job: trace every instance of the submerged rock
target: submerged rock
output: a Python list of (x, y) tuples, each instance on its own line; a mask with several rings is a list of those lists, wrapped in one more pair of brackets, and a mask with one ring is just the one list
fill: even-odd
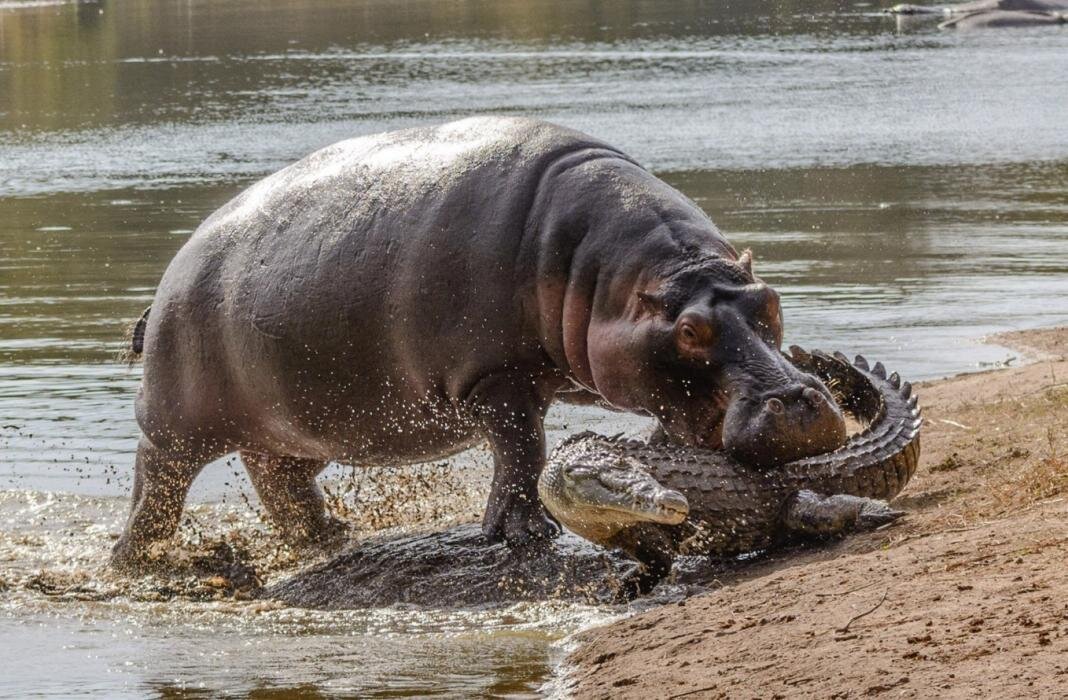
[(363, 541), (351, 550), (264, 589), (260, 597), (274, 599), (292, 606), (331, 610), (385, 606), (400, 603), (431, 607), (454, 607), (550, 599), (601, 602), (613, 597), (623, 576), (635, 565), (620, 555), (607, 552), (569, 533), (556, 540), (515, 551), (503, 544), (488, 544), (477, 524), (465, 524), (440, 532), (394, 537), (378, 537)]

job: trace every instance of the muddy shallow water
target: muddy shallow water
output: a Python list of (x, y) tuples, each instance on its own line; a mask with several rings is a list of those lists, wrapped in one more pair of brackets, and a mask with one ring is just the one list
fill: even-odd
[[(930, 22), (899, 25), (867, 3), (827, 2), (668, 3), (440, 2), (61, 2), (0, 2), (0, 692), (0, 696), (96, 694), (139, 696), (297, 689), (308, 697), (353, 693), (533, 694), (549, 677), (557, 639), (620, 610), (570, 603), (523, 604), (502, 610), (309, 612), (248, 602), (154, 601), (143, 589), (109, 579), (99, 568), (124, 515), (137, 430), (131, 412), (139, 372), (112, 362), (124, 324), (148, 304), (165, 264), (200, 220), (251, 181), (318, 147), (345, 137), (478, 113), (531, 114), (586, 130), (622, 147), (703, 206), (737, 246), (754, 248), (759, 273), (783, 292), (788, 341), (870, 354), (913, 379), (972, 370), (1017, 354), (977, 340), (992, 331), (1068, 322), (1068, 131), (1063, 81), (1068, 65), (1064, 30), (1046, 28), (965, 34), (938, 32)], [(478, 453), (408, 473), (412, 499), (394, 498), (383, 485), (404, 479), (391, 471), (356, 481), (341, 467), (327, 477), (363, 529), (416, 522), (433, 525), (476, 517), (487, 486), (487, 458)], [(295, 565), (261, 536), (254, 500), (238, 464), (219, 462), (199, 478), (181, 544), (232, 533), (254, 543), (270, 577), (282, 577)], [(643, 420), (561, 408), (550, 415), (550, 441), (579, 429), (639, 431)]]

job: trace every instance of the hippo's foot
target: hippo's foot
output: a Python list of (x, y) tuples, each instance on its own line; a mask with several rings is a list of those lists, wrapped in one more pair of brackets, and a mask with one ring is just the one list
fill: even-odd
[(546, 512), (538, 501), (533, 502), (517, 498), (503, 498), (487, 507), (483, 523), (483, 532), (487, 540), (492, 543), (504, 541), (511, 547), (522, 547), (558, 537), (560, 533), (560, 527), (549, 518)]
[(145, 548), (137, 545), (124, 536), (114, 545), (108, 564), (109, 568), (119, 573), (135, 575), (143, 573), (150, 569), (151, 560)]
[(283, 536), (289, 545), (298, 549), (324, 553), (333, 553), (340, 549), (348, 540), (350, 527), (346, 522), (328, 515), (324, 515), (317, 518), (311, 523), (303, 523), (299, 526), (290, 528), (283, 532)]
[(173, 549), (173, 541), (169, 538), (161, 540), (149, 541), (132, 539), (128, 534), (124, 534), (113, 547), (108, 563), (108, 568), (117, 573), (125, 576), (136, 577), (166, 573), (171, 567), (171, 559), (167, 553)]

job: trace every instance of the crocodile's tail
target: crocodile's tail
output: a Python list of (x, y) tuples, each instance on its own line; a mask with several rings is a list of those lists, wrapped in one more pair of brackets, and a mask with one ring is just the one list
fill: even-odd
[(919, 460), (921, 413), (910, 383), (901, 381), (896, 373), (888, 374), (880, 362), (871, 367), (861, 355), (852, 364), (841, 352), (831, 356), (818, 351), (810, 353), (792, 346), (790, 359), (796, 365), (831, 383), (843, 396), (843, 407), (869, 426), (836, 451), (785, 464), (782, 470), (807, 488), (829, 494), (843, 494), (878, 499), (891, 499), (901, 491), (914, 474)]
[(141, 359), (144, 347), (144, 338), (151, 306), (148, 306), (139, 318), (128, 326), (124, 335), (124, 340), (119, 359), (126, 364), (133, 365)]

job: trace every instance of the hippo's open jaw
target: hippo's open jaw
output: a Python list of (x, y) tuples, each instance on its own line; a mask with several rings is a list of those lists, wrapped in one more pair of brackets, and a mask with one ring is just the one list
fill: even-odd
[(682, 411), (667, 406), (657, 417), (666, 434), (671, 441), (691, 447), (710, 449), (723, 449), (723, 425), (728, 403), (727, 396), (720, 392), (703, 401), (693, 403), (688, 411)]
[(844, 416), (826, 386), (817, 377), (795, 371), (789, 381), (763, 391), (743, 385), (727, 409), (722, 425), (723, 448), (740, 462), (759, 467), (770, 467), (831, 451), (845, 444), (848, 436)]
[(731, 390), (718, 392), (706, 400), (691, 402), (686, 411), (668, 409), (659, 416), (661, 424), (672, 441), (690, 447), (725, 450), (741, 463), (757, 467), (770, 467), (834, 450), (844, 444), (847, 438), (845, 419), (827, 387), (815, 376), (794, 370), (770, 387), (742, 371), (731, 383)]

